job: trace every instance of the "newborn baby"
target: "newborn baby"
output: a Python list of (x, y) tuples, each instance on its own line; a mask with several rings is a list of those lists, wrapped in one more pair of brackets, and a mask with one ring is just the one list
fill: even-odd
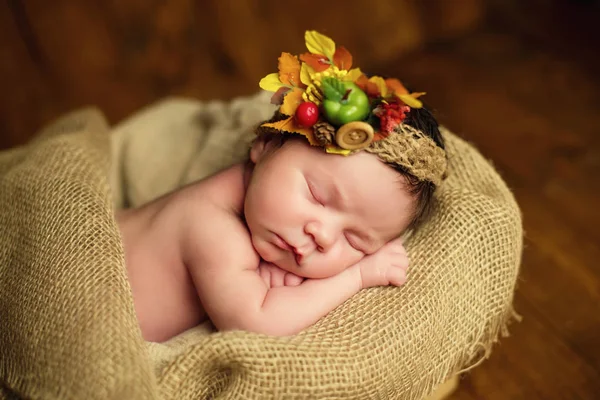
[[(401, 285), (405, 282), (408, 258), (399, 236), (415, 227), (426, 214), (434, 188), (441, 181), (445, 168), (445, 155), (437, 124), (411, 93), (404, 100), (391, 90), (391, 97), (370, 85), (374, 80), (361, 75), (353, 82), (344, 77), (351, 72), (330, 64), (329, 75), (321, 75), (312, 67), (295, 59), (311, 76), (310, 81), (276, 93), (282, 104), (273, 119), (260, 125), (247, 163), (235, 165), (208, 178), (173, 192), (139, 208), (120, 211), (117, 215), (125, 250), (125, 259), (136, 312), (144, 339), (151, 341), (164, 341), (210, 318), (218, 330), (240, 329), (273, 335), (293, 335), (310, 326), (362, 289), (376, 286)], [(335, 113), (329, 101), (336, 101), (340, 106), (364, 107), (358, 112)], [(302, 90), (300, 99), (288, 104), (296, 89)]]

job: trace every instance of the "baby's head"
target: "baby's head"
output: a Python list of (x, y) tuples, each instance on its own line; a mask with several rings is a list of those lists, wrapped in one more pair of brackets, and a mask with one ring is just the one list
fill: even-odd
[[(352, 58), (344, 48), (336, 50), (332, 40), (314, 32), (306, 32), (307, 45), (312, 54), (301, 56), (302, 64), (294, 57), (285, 52), (280, 59), (279, 74), (270, 75), (261, 81), (261, 87), (278, 92), (273, 97), (282, 104), (273, 119), (260, 125), (250, 153), (254, 168), (247, 189), (244, 212), (254, 246), (262, 258), (298, 275), (310, 278), (322, 278), (335, 275), (406, 231), (414, 228), (426, 217), (435, 187), (443, 178), (446, 162), (442, 140), (436, 121), (417, 99), (420, 94), (411, 94), (396, 80), (384, 80), (378, 77), (367, 78), (360, 71), (348, 70)], [(318, 66), (328, 60), (329, 64), (324, 69)]]

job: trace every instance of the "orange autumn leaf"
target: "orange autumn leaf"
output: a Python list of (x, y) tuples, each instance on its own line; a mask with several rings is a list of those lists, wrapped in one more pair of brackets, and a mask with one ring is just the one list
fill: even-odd
[(390, 135), (383, 132), (378, 131), (374, 133), (373, 142), (374, 142), (386, 139), (386, 138)]
[(339, 69), (344, 70), (349, 70), (352, 66), (352, 60), (353, 62), (352, 56), (348, 50), (343, 46), (339, 46), (336, 50), (333, 57), (333, 62)]
[[(388, 88), (384, 79), (378, 76), (372, 76), (369, 80), (370, 83), (374, 84), (377, 89), (376, 90), (379, 96), (386, 97), (387, 97), (388, 93)], [(369, 91), (369, 86), (367, 88)]]
[(418, 98), (424, 95), (426, 92), (418, 92), (410, 93), (399, 80), (394, 78), (395, 79), (386, 79), (385, 84), (392, 92), (395, 96), (408, 106), (412, 108), (422, 108), (423, 104)]
[(287, 115), (294, 115), (299, 105), (304, 101), (302, 97), (304, 90), (295, 86), (291, 91), (287, 93), (283, 99), (283, 103), (280, 109), (280, 113)]
[(366, 85), (366, 89), (365, 90), (366, 94), (370, 97), (379, 97), (381, 94), (380, 90), (378, 86), (375, 82), (369, 80)]
[(297, 57), (292, 55), (289, 53), (283, 52), (278, 60), (279, 76), (281, 83), (292, 86), (298, 86), (302, 85), (300, 78), (300, 63)]
[(408, 94), (409, 92), (399, 80), (394, 78), (389, 78), (391, 79), (386, 79), (385, 82), (387, 86), (393, 93), (397, 95)]
[(318, 142), (315, 138), (312, 128), (307, 128), (297, 125), (294, 117), (289, 117), (286, 119), (271, 123), (265, 123), (260, 126), (264, 127), (271, 128), (287, 133), (296, 133), (305, 136), (308, 140), (311, 145), (315, 146), (319, 146)]
[(329, 68), (331, 64), (327, 58), (323, 55), (307, 53), (300, 54), (300, 60), (304, 62), (309, 66), (314, 69), (315, 72), (320, 72), (324, 71)]
[(360, 88), (364, 91), (366, 88), (368, 81), (368, 79), (366, 75), (365, 74), (361, 74), (354, 82)]
[(381, 93), (379, 88), (377, 84), (370, 79), (363, 73), (354, 83), (370, 97), (379, 97)]

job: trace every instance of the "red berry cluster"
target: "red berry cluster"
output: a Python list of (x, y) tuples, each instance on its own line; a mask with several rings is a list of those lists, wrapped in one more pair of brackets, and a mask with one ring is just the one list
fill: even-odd
[(410, 107), (396, 103), (383, 103), (378, 105), (374, 111), (374, 115), (380, 118), (380, 131), (388, 134), (392, 132), (396, 127), (402, 123), (406, 116), (406, 113), (410, 111)]

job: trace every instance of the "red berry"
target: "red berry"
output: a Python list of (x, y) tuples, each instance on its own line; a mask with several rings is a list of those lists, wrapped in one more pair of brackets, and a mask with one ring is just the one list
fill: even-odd
[(298, 107), (295, 114), (296, 120), (298, 124), (304, 127), (310, 127), (314, 125), (318, 121), (319, 115), (319, 110), (316, 104), (312, 102), (302, 102)]

